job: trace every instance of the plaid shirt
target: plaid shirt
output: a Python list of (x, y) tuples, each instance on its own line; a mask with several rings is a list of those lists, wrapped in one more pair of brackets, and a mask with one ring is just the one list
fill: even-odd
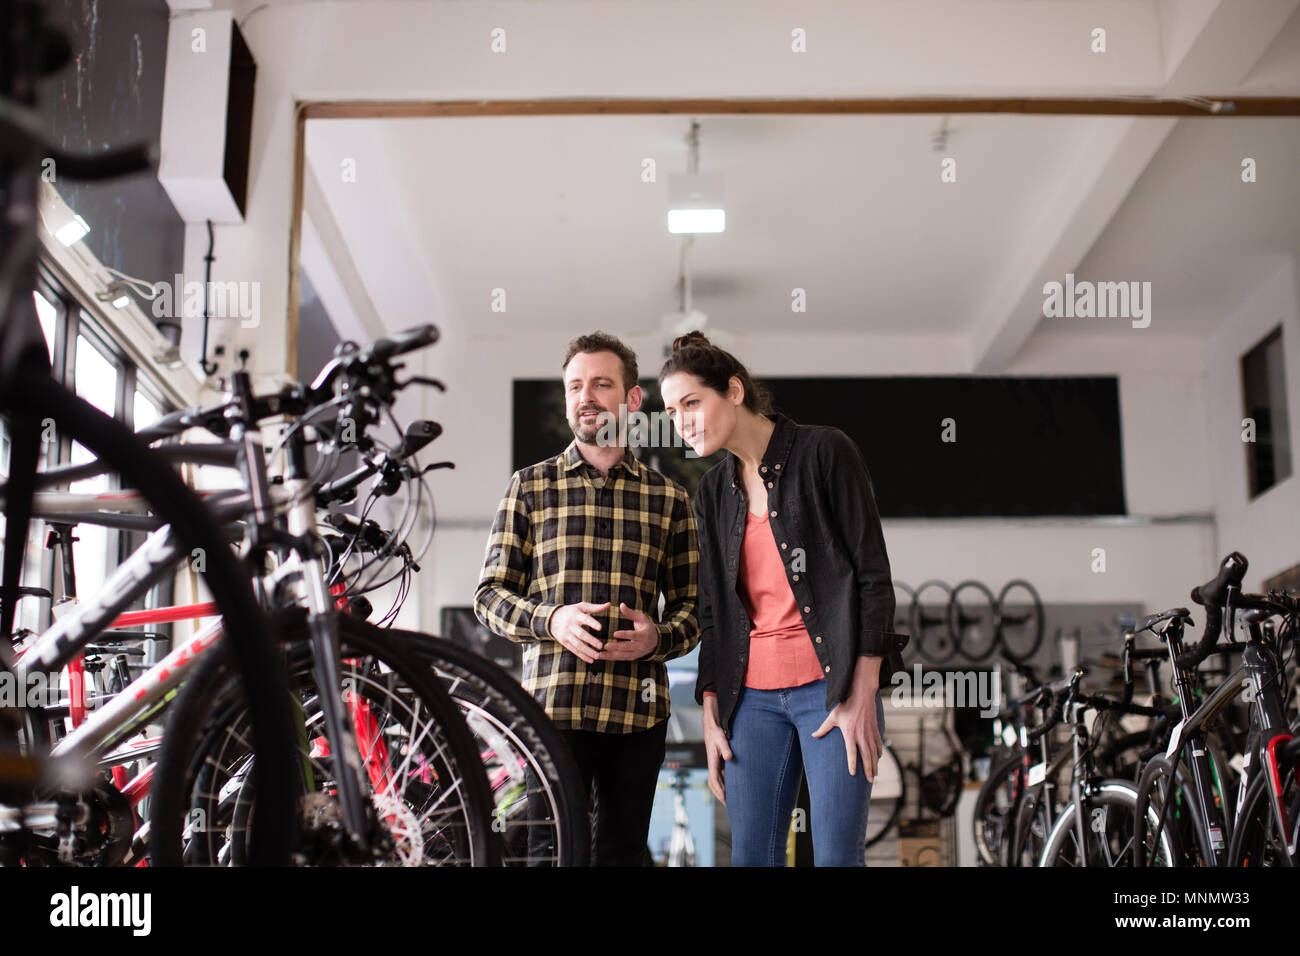
[[(687, 654), (700, 640), (696, 613), (698, 552), (694, 516), (686, 489), (638, 461), (628, 450), (604, 477), (582, 457), (575, 439), (561, 455), (516, 472), (497, 511), (474, 604), (477, 618), (494, 633), (524, 645), (523, 684), (560, 728), (615, 733), (649, 730), (668, 717), (670, 705), (665, 661)], [(606, 639), (616, 630), (631, 630), (633, 621), (621, 619), (620, 602), (655, 619), (661, 591), (666, 602), (658, 624), (659, 644), (653, 653), (635, 661), (599, 661), (589, 666), (548, 634), (549, 619), (558, 606), (580, 602), (612, 603), (601, 618)]]

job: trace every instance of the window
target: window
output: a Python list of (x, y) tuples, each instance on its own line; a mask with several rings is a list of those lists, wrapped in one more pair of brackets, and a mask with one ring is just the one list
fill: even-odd
[(1244, 407), (1243, 437), (1245, 441), (1250, 495), (1253, 499), (1292, 474), (1291, 449), (1281, 329), (1280, 325), (1241, 358)]
[[(131, 362), (128, 356), (62, 286), (42, 270), (34, 296), (37, 315), (51, 355), (51, 368), (56, 379), (73, 388), (80, 397), (137, 430), (171, 410), (157, 385)], [(74, 560), (77, 592), (83, 597), (93, 594), (124, 555), (140, 543), (143, 537), (82, 523), (75, 528)], [(45, 528), (38, 520), (31, 530), (22, 578), (24, 585), (53, 588), (54, 570), (50, 552), (44, 547)], [(66, 462), (80, 463), (92, 459), (90, 452), (79, 444), (62, 437), (45, 447), (45, 466)], [(20, 603), (18, 625), (38, 631), (50, 623), (49, 602), (26, 599)], [(100, 493), (112, 490), (116, 477), (98, 476), (71, 484), (68, 490), (74, 493)], [(0, 472), (9, 473), (9, 437), (0, 422)], [(171, 599), (169, 585), (155, 589), (143, 603), (151, 607)]]

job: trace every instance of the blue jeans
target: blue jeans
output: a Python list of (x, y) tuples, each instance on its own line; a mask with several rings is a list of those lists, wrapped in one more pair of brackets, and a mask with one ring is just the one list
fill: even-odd
[[(797, 687), (777, 690), (743, 689), (734, 716), (730, 746), (734, 758), (724, 764), (726, 803), (732, 834), (732, 866), (785, 866), (787, 838), (799, 787), (801, 766), (808, 783), (815, 865), (820, 866), (865, 866), (865, 840), (871, 785), (864, 774), (862, 753), (858, 755), (856, 775), (849, 775), (844, 738), (837, 726), (821, 738), (811, 737), (830, 713), (825, 706), (826, 684), (824, 679)], [(884, 734), (883, 702), (878, 693), (875, 707), (882, 738)]]

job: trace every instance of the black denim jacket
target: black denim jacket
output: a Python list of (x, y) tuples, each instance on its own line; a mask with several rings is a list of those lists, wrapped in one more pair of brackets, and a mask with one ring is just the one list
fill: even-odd
[[(839, 428), (798, 424), (780, 412), (773, 416), (775, 426), (758, 470), (768, 488), (769, 521), (787, 571), (787, 577), (827, 681), (827, 709), (847, 698), (858, 656), (882, 656), (880, 684), (884, 689), (893, 670), (902, 669), (901, 652), (909, 637), (892, 632), (895, 602), (889, 562), (869, 474), (856, 445)], [(748, 506), (733, 453), (726, 458), (703, 476), (693, 502), (700, 548), (698, 613), (701, 635), (696, 701), (702, 703), (705, 690), (717, 693), (721, 726), (729, 733), (746, 672), (752, 625), (738, 591), (738, 568)]]

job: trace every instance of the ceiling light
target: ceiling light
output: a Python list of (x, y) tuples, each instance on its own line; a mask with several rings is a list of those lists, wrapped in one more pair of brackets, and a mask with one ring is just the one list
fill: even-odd
[(707, 175), (693, 174), (671, 174), (669, 184), (669, 201), (668, 224), (669, 232), (676, 234), (719, 233), (725, 231), (725, 213), (722, 194), (722, 177), (717, 174)]
[(98, 301), (109, 302), (116, 309), (124, 308), (131, 303), (128, 284), (120, 280), (115, 280), (108, 283), (104, 291), (95, 294)]

